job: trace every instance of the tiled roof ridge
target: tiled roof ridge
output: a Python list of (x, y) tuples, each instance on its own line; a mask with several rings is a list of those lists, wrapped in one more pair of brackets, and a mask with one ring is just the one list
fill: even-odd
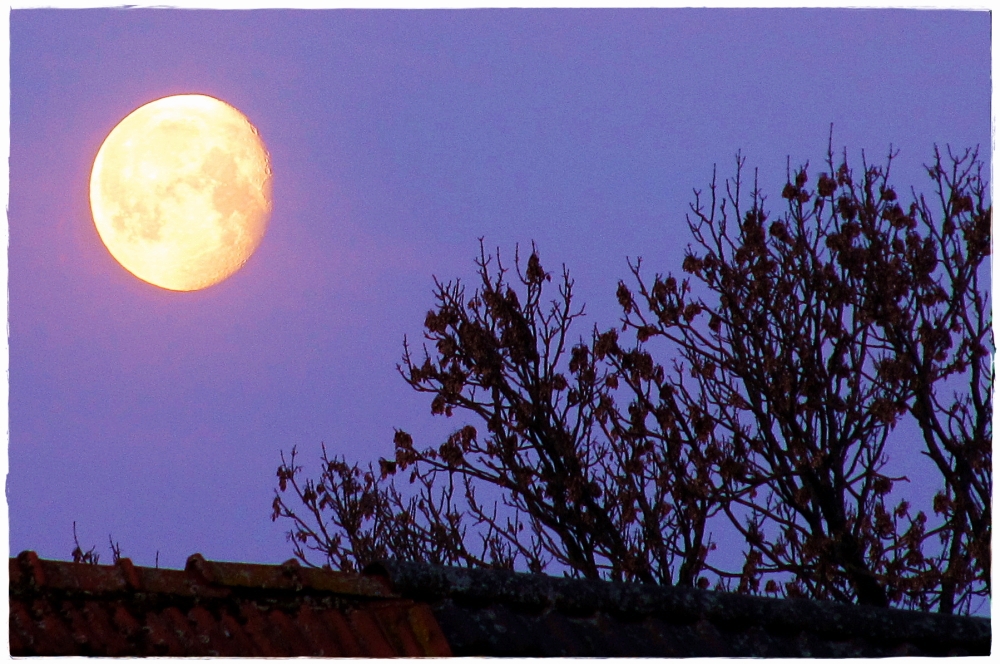
[(399, 561), (377, 561), (359, 575), (305, 567), (292, 560), (279, 565), (209, 561), (197, 553), (189, 557), (184, 570), (141, 567), (124, 558), (109, 566), (40, 559), (35, 552), (27, 551), (10, 560), (10, 648), (16, 654), (132, 656), (140, 655), (353, 656), (477, 655), (482, 656), (588, 656), (877, 657), (907, 655), (987, 655), (992, 648), (989, 618), (952, 616), (796, 599), (779, 599), (685, 588), (554, 577), (501, 570), (469, 569)]
[(207, 561), (199, 554), (189, 557), (184, 570), (140, 567), (123, 558), (108, 566), (40, 559), (35, 552), (27, 551), (9, 560), (9, 644), (11, 655), (134, 657), (138, 656), (347, 657), (449, 656), (453, 653), (429, 605), (391, 594), (385, 579), (302, 567), (293, 561), (275, 565)]
[(472, 604), (503, 603), (541, 611), (551, 608), (567, 614), (590, 615), (598, 612), (639, 618), (654, 615), (678, 624), (690, 624), (705, 619), (721, 627), (741, 627), (759, 626), (769, 630), (792, 633), (803, 631), (833, 639), (860, 638), (934, 644), (939, 650), (959, 643), (981, 652), (990, 652), (991, 623), (989, 618), (923, 612), (845, 604), (807, 599), (780, 599), (683, 587), (564, 578), (494, 569), (471, 569), (402, 561), (379, 561), (366, 567), (365, 574), (386, 576), (394, 592), (407, 597), (431, 602), (446, 599)]
[(304, 592), (364, 598), (388, 598), (399, 597), (390, 591), (385, 580), (376, 576), (359, 575), (301, 566), (294, 558), (279, 565), (209, 561), (197, 552), (188, 558), (184, 570), (135, 566), (129, 558), (122, 558), (112, 565), (95, 565), (42, 559), (33, 551), (24, 551), (10, 561), (10, 584), (12, 593), (25, 586), (75, 593), (98, 594), (140, 592), (190, 596), (219, 597), (242, 591), (262, 591), (294, 593)]
[(216, 598), (224, 602), (238, 598), (269, 597), (283, 602), (311, 596), (314, 601), (328, 602), (330, 597), (359, 601), (416, 602), (425, 606), (509, 607), (521, 615), (546, 615), (550, 613), (590, 620), (601, 615), (631, 623), (650, 618), (688, 630), (708, 623), (728, 633), (742, 633), (749, 629), (761, 629), (772, 634), (808, 634), (829, 642), (911, 643), (924, 652), (949, 652), (988, 653), (992, 642), (989, 618), (956, 616), (841, 604), (804, 599), (780, 599), (686, 588), (554, 577), (501, 570), (460, 568), (401, 561), (381, 561), (368, 566), (361, 575), (300, 566), (294, 559), (279, 565), (209, 561), (199, 554), (189, 556), (184, 570), (138, 567), (125, 557), (108, 566), (40, 559), (34, 551), (25, 551), (10, 560), (10, 596), (28, 599), (42, 591), (66, 598), (96, 599), (103, 596), (116, 603), (126, 596), (156, 598), (183, 604)]

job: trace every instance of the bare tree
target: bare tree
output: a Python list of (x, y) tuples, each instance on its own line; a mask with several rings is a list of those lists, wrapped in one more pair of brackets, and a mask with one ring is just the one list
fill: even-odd
[[(73, 530), (74, 548), (71, 554), (73, 562), (94, 565), (99, 564), (100, 554), (96, 552), (96, 546), (84, 551), (78, 539), (76, 528), (76, 523), (74, 520), (72, 530)], [(109, 533), (109, 543), (112, 555), (113, 563), (117, 564), (121, 558), (121, 551), (120, 544), (115, 542)]]
[[(500, 554), (476, 556), (467, 550), (467, 527), (460, 504), (455, 506), (455, 484), (434, 486), (432, 477), (419, 477), (419, 488), (415, 495), (405, 499), (393, 484), (384, 481), (394, 462), (382, 461), (381, 466), (386, 472), (378, 474), (371, 468), (363, 469), (357, 464), (350, 464), (342, 457), (329, 458), (324, 445), (322, 456), (322, 469), (318, 480), (307, 479), (300, 484), (299, 478), (302, 468), (296, 464), (297, 451), (293, 449), (288, 460), (282, 454), (282, 464), (278, 471), (279, 487), (274, 501), (272, 519), (289, 518), (295, 525), (288, 537), (298, 558), (309, 564), (309, 552), (320, 553), (326, 566), (352, 572), (377, 559), (397, 558), (442, 564), (480, 566), (487, 564), (510, 568), (513, 563)], [(283, 501), (281, 493), (291, 490), (305, 511), (298, 514)]]
[[(892, 603), (951, 612), (956, 601), (989, 594), (988, 565), (992, 367), (987, 346), (992, 345), (987, 298), (977, 278), (989, 248), (990, 213), (974, 152), (951, 158), (950, 176), (938, 153), (929, 172), (938, 190), (940, 216), (920, 197), (904, 212), (888, 180), (893, 153), (884, 167), (868, 166), (857, 183), (845, 157), (836, 169), (831, 150), (814, 192), (807, 189), (807, 168), (797, 170), (782, 192), (788, 209), (771, 222), (756, 182), (747, 197), (742, 158), (723, 193), (714, 181), (705, 198), (697, 192), (689, 223), (695, 241), (682, 266), (698, 284), (657, 275), (649, 285), (643, 278), (638, 261), (633, 267), (641, 308), (624, 282), (617, 293), (640, 345), (661, 337), (681, 356), (672, 378), (658, 385), (703, 410), (711, 449), (719, 448), (731, 469), (720, 466), (727, 514), (749, 547), (739, 587), (756, 591), (763, 576), (771, 592), (785, 578), (785, 593), (884, 606)], [(934, 510), (946, 514), (944, 523), (928, 532), (923, 511), (911, 517), (905, 501), (890, 509), (886, 503), (894, 483), (906, 478), (887, 475), (887, 438), (904, 413), (912, 413), (924, 433), (925, 450), (943, 473), (942, 491), (934, 500)], [(947, 378), (964, 373), (972, 390), (939, 399)], [(945, 545), (936, 556), (926, 556), (933, 534)], [(684, 372), (695, 385), (684, 385)], [(646, 410), (655, 405), (639, 398)]]
[(78, 540), (76, 529), (76, 523), (74, 520), (73, 525), (74, 548), (71, 554), (74, 563), (80, 563), (96, 565), (99, 564), (100, 554), (96, 552), (96, 547), (92, 547), (88, 550), (84, 551)]
[[(290, 539), (299, 558), (318, 552), (328, 565), (350, 569), (376, 558), (395, 557), (463, 565), (562, 571), (571, 575), (658, 583), (725, 587), (737, 590), (944, 611), (968, 611), (974, 598), (989, 594), (992, 342), (987, 294), (980, 281), (989, 249), (990, 211), (976, 153), (936, 158), (929, 171), (941, 212), (918, 194), (904, 211), (888, 181), (893, 153), (882, 168), (867, 165), (857, 182), (845, 156), (837, 165), (831, 151), (813, 192), (806, 167), (788, 175), (785, 210), (772, 220), (755, 181), (749, 188), (739, 156), (735, 179), (696, 194), (688, 221), (694, 240), (682, 267), (687, 277), (645, 276), (638, 260), (631, 264), (634, 284), (617, 286), (628, 342), (614, 329), (574, 338), (571, 328), (584, 311), (573, 303), (573, 281), (564, 267), (553, 299), (542, 295), (553, 276), (543, 270), (536, 248), (523, 266), (516, 253), (513, 272), (480, 246), (477, 288), (468, 295), (462, 282), (435, 283), (436, 304), (425, 319), (424, 348), (418, 353), (405, 341), (400, 374), (413, 389), (431, 395), (432, 414), (468, 418), (441, 446), (417, 449), (409, 433), (396, 431), (394, 457), (366, 470), (325, 454), (320, 480), (301, 480), (301, 468), (283, 457), (272, 517), (292, 520)], [(887, 452), (892, 432), (903, 418), (913, 418), (923, 435), (922, 448), (942, 474), (941, 491), (931, 500), (938, 524), (893, 497), (893, 486), (907, 478), (892, 474)], [(711, 556), (713, 527), (727, 521), (746, 540), (743, 569), (723, 569)]]
[[(977, 152), (969, 150), (957, 156), (949, 150), (946, 160), (936, 149), (934, 162), (927, 170), (935, 186), (931, 199), (915, 195), (907, 213), (894, 203), (897, 194), (883, 181), (879, 183), (879, 199), (886, 202), (881, 213), (893, 226), (882, 253), (870, 261), (868, 287), (881, 302), (874, 313), (881, 336), (895, 354), (878, 368), (885, 377), (906, 385), (912, 395), (906, 406), (920, 427), (926, 454), (940, 471), (944, 485), (933, 499), (933, 510), (945, 518), (941, 526), (928, 533), (940, 537), (939, 553), (920, 562), (924, 571), (916, 580), (904, 580), (897, 591), (908, 593), (922, 609), (930, 607), (923, 585), (936, 589), (937, 609), (948, 614), (974, 596), (990, 594), (990, 535), (991, 529), (993, 337), (988, 289), (984, 285), (990, 250), (991, 210)], [(863, 210), (857, 215), (861, 226), (871, 225), (870, 215)]]
[[(543, 286), (551, 280), (533, 249), (524, 269), (515, 257), (516, 280), (513, 285), (499, 255), (489, 256), (481, 249), (478, 265), (479, 287), (470, 297), (461, 282), (436, 283), (436, 308), (427, 314), (424, 353), (417, 359), (407, 343), (399, 372), (415, 390), (432, 394), (431, 413), (450, 416), (457, 410), (476, 419), (481, 429), (466, 424), (439, 447), (416, 450), (409, 433), (397, 431), (395, 461), (382, 461), (379, 479), (407, 469), (421, 491), (405, 508), (394, 485), (379, 484), (374, 472), (340, 466), (336, 477), (326, 476), (314, 490), (309, 482), (297, 497), (309, 508), (309, 526), (282, 501), (281, 489), (297, 475), (295, 463), (282, 464), (273, 515), (295, 518), (296, 530), (290, 535), (303, 559), (302, 544), (327, 554), (339, 550), (341, 533), (351, 542), (351, 552), (400, 555), (400, 548), (369, 546), (368, 540), (386, 541), (394, 513), (374, 507), (368, 528), (359, 528), (351, 510), (343, 508), (349, 497), (315, 498), (337, 486), (359, 504), (392, 505), (409, 523), (439, 524), (452, 534), (447, 560), (461, 564), (511, 567), (518, 563), (536, 572), (553, 565), (587, 578), (615, 578), (657, 583), (692, 583), (708, 548), (705, 522), (717, 508), (704, 492), (686, 498), (689, 509), (678, 509), (672, 497), (687, 480), (687, 459), (677, 455), (680, 438), (671, 453), (621, 423), (614, 400), (617, 376), (604, 361), (617, 345), (614, 331), (571, 342), (571, 324), (584, 313), (572, 305), (572, 280), (564, 269), (555, 300), (543, 300)], [(481, 539), (477, 554), (466, 551), (458, 524), (463, 516)], [(323, 508), (331, 508), (338, 534), (323, 531)], [(446, 504), (444, 520), (431, 513), (431, 504)], [(489, 502), (479, 496), (498, 488), (501, 500)], [(364, 487), (344, 482), (350, 475), (366, 477)], [(456, 489), (464, 501), (464, 514), (453, 507)]]

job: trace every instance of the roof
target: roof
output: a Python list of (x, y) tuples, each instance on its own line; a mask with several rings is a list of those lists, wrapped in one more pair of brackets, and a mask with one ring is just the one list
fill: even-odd
[(294, 560), (281, 566), (206, 561), (199, 553), (189, 557), (185, 570), (154, 569), (135, 566), (126, 558), (111, 566), (43, 560), (29, 550), (10, 560), (10, 646), (12, 655), (201, 656), (391, 656), (450, 655), (451, 651), (427, 605), (403, 598), (389, 591), (383, 579), (300, 567)]
[(124, 559), (110, 566), (43, 560), (29, 550), (10, 560), (10, 646), (12, 655), (391, 656), (649, 656), (866, 657), (900, 655), (989, 655), (991, 642), (990, 619), (833, 604), (808, 600), (781, 600), (694, 589), (559, 578), (497, 570), (473, 570), (394, 561), (374, 563), (359, 575), (302, 567), (293, 561), (278, 565), (212, 562), (195, 553), (183, 570), (142, 568)]
[(562, 578), (502, 571), (453, 568), (402, 562), (381, 562), (368, 567), (367, 574), (387, 577), (394, 592), (430, 605), (455, 655), (528, 656), (789, 657), (875, 657), (909, 655), (989, 655), (991, 640), (990, 619), (955, 616), (796, 599), (779, 599), (687, 588)]

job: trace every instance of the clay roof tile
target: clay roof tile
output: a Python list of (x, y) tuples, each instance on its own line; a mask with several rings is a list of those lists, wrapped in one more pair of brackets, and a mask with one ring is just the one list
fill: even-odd
[(779, 600), (694, 589), (559, 578), (497, 570), (473, 570), (387, 560), (370, 566), (362, 575), (303, 567), (293, 560), (280, 565), (216, 562), (195, 553), (182, 570), (143, 568), (124, 558), (109, 566), (42, 560), (31, 551), (10, 560), (10, 648), (13, 655), (194, 656), (477, 656), (840, 657), (918, 655), (984, 655), (991, 650), (990, 620), (799, 600)]
[(111, 566), (41, 560), (31, 551), (10, 560), (10, 645), (14, 654), (134, 656), (138, 655), (241, 656), (401, 656), (449, 654), (447, 644), (429, 609), (412, 612), (415, 603), (391, 592), (385, 579), (301, 567), (297, 562), (269, 565), (209, 561), (199, 554), (190, 556), (184, 570), (142, 568), (123, 558)]

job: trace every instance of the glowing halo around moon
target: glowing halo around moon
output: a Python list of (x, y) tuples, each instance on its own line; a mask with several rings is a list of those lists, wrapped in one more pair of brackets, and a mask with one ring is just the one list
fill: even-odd
[(95, 158), (90, 181), (90, 204), (97, 231), (112, 256), (137, 278), (171, 291), (193, 291), (221, 282), (241, 268), (263, 239), (272, 210), (270, 165), (268, 152), (256, 129), (239, 110), (213, 97), (191, 94), (161, 98), (140, 107), (123, 119), (108, 135)]

